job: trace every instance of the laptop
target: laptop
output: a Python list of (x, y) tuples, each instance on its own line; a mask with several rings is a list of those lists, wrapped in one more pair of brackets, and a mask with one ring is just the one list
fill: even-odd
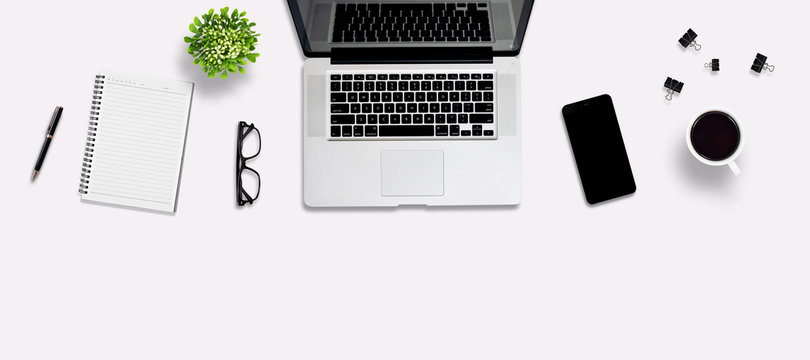
[(495, 0), (458, 2), (411, 0), (287, 0), (306, 60), (303, 71), (303, 188), (305, 204), (312, 207), (390, 206), (411, 205), (444, 206), (477, 205), (517, 205), (521, 198), (520, 64), (518, 57), (534, 0)]

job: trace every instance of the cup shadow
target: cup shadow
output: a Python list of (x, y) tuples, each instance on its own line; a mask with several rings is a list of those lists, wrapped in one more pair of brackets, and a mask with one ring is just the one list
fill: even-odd
[[(728, 166), (712, 166), (704, 164), (694, 157), (682, 140), (679, 143), (680, 151), (677, 152), (677, 162), (679, 165), (680, 171), (691, 184), (703, 190), (715, 192), (725, 192), (730, 191), (731, 184), (736, 176), (731, 171)], [(740, 165), (740, 157), (735, 161)], [(745, 170), (743, 166), (741, 167), (744, 175)]]

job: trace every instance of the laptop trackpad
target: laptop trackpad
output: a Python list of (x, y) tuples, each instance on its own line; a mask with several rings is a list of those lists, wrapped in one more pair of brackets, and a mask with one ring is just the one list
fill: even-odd
[(381, 151), (381, 182), (382, 196), (442, 196), (444, 192), (444, 178), (443, 151), (438, 150), (434, 151)]

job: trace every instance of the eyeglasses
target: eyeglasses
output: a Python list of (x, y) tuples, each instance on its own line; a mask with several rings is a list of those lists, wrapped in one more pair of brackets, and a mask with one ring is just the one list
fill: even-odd
[[(259, 153), (261, 149), (261, 136), (259, 130), (251, 123), (249, 126), (245, 121), (240, 121), (238, 126), (236, 164), (236, 188), (237, 202), (239, 206), (243, 206), (248, 203), (252, 204), (258, 197), (260, 192), (261, 180), (259, 173), (246, 165), (246, 161), (255, 158)], [(255, 194), (247, 191), (244, 187), (245, 182), (243, 178), (246, 170), (256, 175), (256, 181)], [(247, 151), (254, 154), (246, 157), (243, 151)], [(256, 148), (255, 153), (252, 152), (254, 147)], [(248, 186), (252, 189), (254, 187)]]

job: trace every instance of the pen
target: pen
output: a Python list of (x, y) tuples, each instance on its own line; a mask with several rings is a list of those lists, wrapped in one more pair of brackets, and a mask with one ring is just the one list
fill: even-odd
[(34, 181), (37, 176), (49, 147), (50, 143), (53, 138), (55, 131), (62, 113), (63, 109), (61, 106), (56, 106), (51, 119), (49, 125), (46, 137), (42, 147), (33, 172), (32, 181)]

